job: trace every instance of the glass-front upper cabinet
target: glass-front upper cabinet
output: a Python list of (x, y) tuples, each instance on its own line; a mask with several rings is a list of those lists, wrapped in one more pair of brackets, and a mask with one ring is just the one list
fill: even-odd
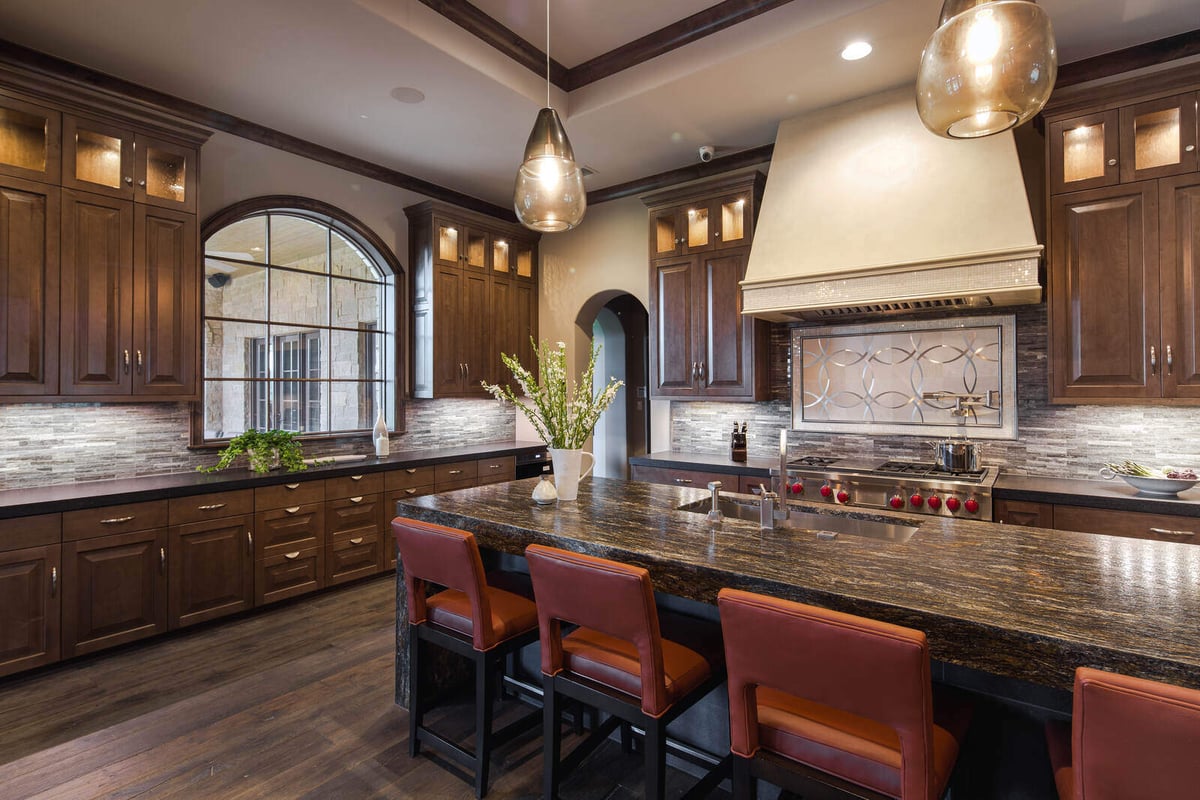
[(1116, 185), (1120, 178), (1118, 138), (1118, 114), (1116, 109), (1058, 121), (1051, 124), (1049, 133), (1051, 184), (1053, 194)]
[(60, 175), (60, 134), (61, 116), (58, 112), (0, 94), (0, 173), (17, 177), (51, 183), (57, 183)]
[(1120, 108), (1120, 124), (1121, 182), (1163, 177), (1193, 171), (1197, 168), (1197, 93), (1193, 92)]
[(700, 200), (680, 206), (653, 211), (651, 222), (651, 258), (674, 256), (744, 245), (749, 241), (753, 216), (753, 199), (751, 191), (742, 192), (726, 195), (714, 200)]
[(135, 139), (135, 200), (151, 205), (195, 211), (197, 178), (196, 151), (191, 148), (138, 135)]
[(89, 118), (66, 116), (63, 122), (63, 185), (69, 187), (157, 206), (192, 211), (196, 209), (196, 150), (134, 133), (127, 129)]

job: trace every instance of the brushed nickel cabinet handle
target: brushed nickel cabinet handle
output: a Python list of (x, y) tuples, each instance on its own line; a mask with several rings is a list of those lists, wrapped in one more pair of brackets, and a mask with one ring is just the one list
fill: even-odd
[(406, 468), (404, 471), (409, 474), (414, 474), (418, 471), (417, 470), (416, 468)]
[(160, 574), (165, 574), (166, 561), (165, 548), (160, 547)]
[(247, 551), (248, 555), (253, 555), (253, 534), (251, 530), (247, 530), (246, 537), (247, 535)]
[(101, 524), (119, 524), (128, 522), (133, 520), (136, 517), (133, 515), (126, 516), (99, 520)]
[(294, 560), (299, 557), (300, 553), (299, 551), (293, 551), (295, 552), (286, 553), (284, 557), (289, 560)]
[(1173, 354), (1171, 345), (1167, 345), (1165, 351), (1165, 361), (1168, 375), (1173, 374)]
[(675, 482), (681, 484), (689, 484), (693, 483), (693, 479), (681, 478), (674, 478)]
[(350, 476), (351, 480), (356, 482), (361, 480), (364, 476), (362, 475), (354, 475)]
[(146, 185), (146, 181), (144, 180), (139, 180), (138, 182), (138, 186), (144, 188)]
[(448, 474), (453, 475), (455, 475), (462, 474), (463, 470), (459, 469), (454, 469), (456, 470), (449, 470)]
[(297, 506), (295, 507), (288, 507), (284, 509), (287, 514), (291, 515), (297, 513), (301, 507)]
[(57, 596), (58, 580), (58, 574), (57, 567), (52, 567), (50, 577), (50, 593), (51, 597)]
[(1108, 167), (1109, 166), (1116, 166), (1118, 162), (1116, 158), (1110, 158), (1107, 162)]
[(197, 510), (206, 511), (218, 510), (225, 507), (227, 503), (217, 503), (213, 504), (201, 505), (197, 506)]
[(125, 374), (128, 374), (130, 369), (130, 353), (128, 349), (124, 349), (123, 352), (123, 362), (124, 370)]
[(405, 492), (410, 495), (411, 495), (415, 494), (417, 490), (413, 488), (407, 488), (409, 489), (405, 489)]
[(289, 484), (285, 484), (285, 488), (288, 490), (295, 490), (299, 488), (300, 484), (298, 483), (293, 483)]
[(498, 464), (492, 464), (488, 465), (489, 469), (500, 469), (502, 465)]
[(356, 537), (349, 540), (351, 544), (356, 545), (360, 545), (364, 541), (363, 537)]
[(1152, 374), (1157, 374), (1157, 356), (1155, 346), (1150, 346), (1149, 355), (1149, 360)]
[(1163, 535), (1179, 537), (1194, 537), (1196, 532), (1187, 530), (1175, 530), (1153, 527), (1148, 530), (1152, 533)]
[(349, 498), (351, 503), (357, 504), (362, 502), (365, 496), (356, 496)]
[(144, 361), (142, 352), (140, 349), (136, 351), (136, 359), (137, 373), (142, 375)]

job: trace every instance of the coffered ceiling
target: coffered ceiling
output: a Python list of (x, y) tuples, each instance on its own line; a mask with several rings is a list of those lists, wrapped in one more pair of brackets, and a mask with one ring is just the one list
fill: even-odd
[[(202, 3), (154, 0), (3, 0), (2, 38), (504, 206), (510, 204), (513, 177), (536, 111), (547, 100), (544, 77), (517, 63), (419, 0), (206, 0)], [(562, 114), (578, 158), (598, 172), (586, 182), (590, 190), (695, 163), (699, 145), (716, 145), (720, 154), (772, 143), (779, 120), (913, 80), (922, 47), (936, 23), (941, 0), (795, 0), (567, 93), (554, 87), (550, 101)], [(1054, 22), (1063, 63), (1196, 29), (1196, 0), (1041, 0)], [(570, 69), (714, 5), (716, 0), (552, 0), (550, 55)], [(474, 6), (540, 50), (546, 41), (544, 0), (474, 0)], [(875, 51), (861, 62), (842, 62), (837, 53), (853, 39), (869, 39)], [(393, 94), (397, 88), (419, 89), (423, 102), (399, 102)]]

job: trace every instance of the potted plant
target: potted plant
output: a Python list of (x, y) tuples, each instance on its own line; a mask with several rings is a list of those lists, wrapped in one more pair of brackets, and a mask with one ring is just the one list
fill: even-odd
[[(509, 387), (482, 383), (483, 387), (498, 400), (513, 403), (529, 420), (548, 447), (553, 461), (557, 493), (560, 500), (576, 500), (578, 481), (589, 473), (594, 465), (594, 457), (582, 449), (601, 415), (611, 404), (623, 382), (613, 377), (599, 393), (594, 390), (594, 371), (600, 347), (593, 344), (588, 363), (577, 383), (567, 381), (566, 343), (558, 342), (554, 348), (543, 342), (534, 346), (541, 382), (540, 386), (529, 370), (521, 364), (515, 355), (501, 354), (501, 361), (511, 372), (529, 402), (523, 402)], [(592, 459), (588, 469), (581, 474), (582, 456)]]
[(270, 430), (266, 431), (248, 430), (230, 440), (226, 447), (221, 451), (219, 461), (214, 465), (206, 467), (202, 466), (197, 467), (197, 471), (210, 472), (226, 469), (240, 456), (246, 455), (252, 470), (259, 473), (265, 473), (278, 466), (289, 472), (308, 469), (303, 460), (302, 446), (293, 432), (281, 430)]

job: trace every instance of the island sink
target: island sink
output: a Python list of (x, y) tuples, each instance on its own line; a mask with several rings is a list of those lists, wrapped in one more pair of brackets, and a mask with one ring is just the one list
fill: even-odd
[[(917, 527), (849, 516), (833, 515), (805, 512), (788, 507), (786, 518), (777, 519), (775, 523), (776, 528), (816, 533), (818, 538), (833, 539), (841, 535), (857, 536), (887, 541), (906, 542), (918, 531)], [(718, 509), (724, 516), (757, 523), (760, 519), (760, 507), (758, 501), (745, 501), (722, 495), (718, 501)], [(712, 504), (709, 497), (679, 506), (678, 510), (703, 514), (709, 512)]]

